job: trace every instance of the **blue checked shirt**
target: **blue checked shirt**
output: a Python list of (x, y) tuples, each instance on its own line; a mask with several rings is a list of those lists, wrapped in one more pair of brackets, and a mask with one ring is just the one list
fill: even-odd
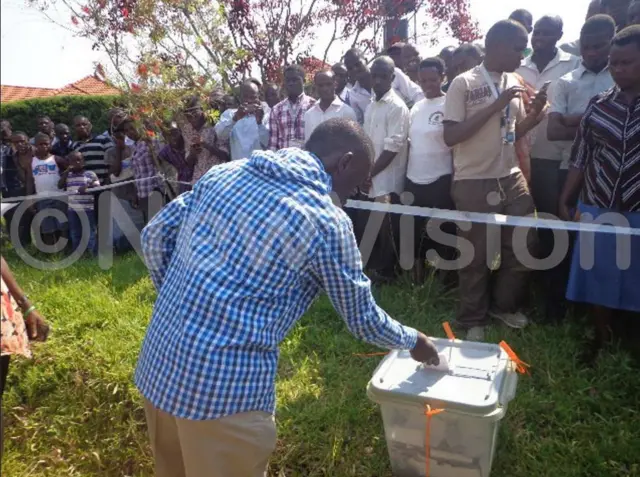
[(286, 149), (278, 152), (256, 151), (250, 158), (213, 167), (190, 191), (177, 198), (156, 215), (142, 233), (142, 244), (146, 263), (158, 292), (158, 296), (136, 370), (135, 381), (144, 397), (156, 407), (177, 417), (196, 420), (207, 420), (247, 411), (273, 412), (275, 407), (275, 382), (279, 345), (323, 289), (352, 333), (366, 342), (388, 349), (412, 349), (416, 344), (417, 332), (394, 321), (375, 304), (348, 216), (330, 200), (331, 181), (317, 157), (298, 149)]

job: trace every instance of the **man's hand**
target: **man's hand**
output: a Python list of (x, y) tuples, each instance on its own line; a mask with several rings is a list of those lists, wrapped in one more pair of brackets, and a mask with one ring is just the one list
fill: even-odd
[(244, 103), (240, 105), (233, 117), (233, 121), (236, 122), (240, 120), (249, 114), (248, 105)]
[(33, 341), (37, 341), (44, 342), (47, 338), (50, 330), (49, 325), (47, 325), (43, 318), (38, 312), (37, 310), (33, 310), (28, 316), (25, 320), (26, 325), (29, 339)]
[(522, 94), (526, 92), (525, 88), (521, 86), (514, 86), (508, 89), (507, 89), (501, 93), (498, 99), (494, 104), (494, 108), (498, 111), (504, 110), (510, 103), (514, 98), (520, 98)]
[(558, 209), (559, 218), (564, 221), (568, 221), (569, 222), (574, 221), (574, 218), (571, 213), (571, 207), (565, 202), (561, 200), (559, 204), (559, 211)]
[(532, 102), (531, 106), (531, 110), (530, 114), (535, 114), (533, 115), (539, 116), (544, 110), (547, 105), (548, 100), (547, 89), (543, 87), (536, 95)]
[(428, 337), (419, 331), (416, 345), (410, 353), (413, 359), (419, 362), (422, 362), (428, 365), (437, 366), (440, 362), (438, 355), (438, 350)]
[(255, 112), (254, 112), (256, 119), (257, 124), (262, 124), (264, 117), (264, 111), (261, 104), (256, 102), (255, 107)]
[(78, 194), (85, 194), (87, 191), (87, 187), (85, 186), (83, 186), (78, 189)]

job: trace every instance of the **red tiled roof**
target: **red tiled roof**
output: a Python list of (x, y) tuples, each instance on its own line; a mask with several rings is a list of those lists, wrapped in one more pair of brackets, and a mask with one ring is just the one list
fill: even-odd
[(82, 95), (112, 95), (121, 94), (120, 90), (100, 80), (93, 76), (88, 76), (59, 89), (26, 87), (20, 86), (1, 85), (0, 98), (2, 103), (27, 99), (40, 98), (56, 96), (66, 96), (71, 95), (75, 96)]
[(2, 103), (21, 100), (46, 97), (53, 96), (57, 89), (30, 87), (4, 85), (0, 85), (0, 98)]

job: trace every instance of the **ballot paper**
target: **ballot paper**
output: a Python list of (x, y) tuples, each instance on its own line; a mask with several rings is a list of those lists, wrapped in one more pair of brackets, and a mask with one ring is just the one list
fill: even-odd
[(449, 372), (452, 368), (449, 363), (448, 356), (444, 353), (439, 353), (439, 359), (440, 361), (438, 365), (436, 366), (423, 363), (424, 368), (430, 370), (445, 372)]

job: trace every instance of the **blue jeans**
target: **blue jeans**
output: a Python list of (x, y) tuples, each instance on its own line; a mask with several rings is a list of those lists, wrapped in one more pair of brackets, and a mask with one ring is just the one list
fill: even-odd
[(96, 255), (97, 251), (96, 242), (96, 219), (94, 210), (83, 210), (77, 211), (70, 208), (68, 211), (69, 229), (69, 233), (74, 253), (80, 245), (83, 235), (83, 224), (81, 220), (81, 215), (85, 214), (88, 219), (88, 231), (84, 231), (85, 234), (89, 232), (89, 239), (86, 250), (90, 251), (92, 255)]

